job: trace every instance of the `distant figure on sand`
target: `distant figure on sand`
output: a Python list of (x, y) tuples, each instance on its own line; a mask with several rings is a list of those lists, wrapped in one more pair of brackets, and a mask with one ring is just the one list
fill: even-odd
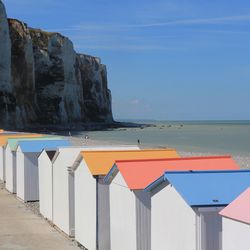
[(89, 139), (89, 136), (87, 135), (85, 135), (85, 139)]
[(140, 140), (138, 138), (137, 143), (140, 144)]

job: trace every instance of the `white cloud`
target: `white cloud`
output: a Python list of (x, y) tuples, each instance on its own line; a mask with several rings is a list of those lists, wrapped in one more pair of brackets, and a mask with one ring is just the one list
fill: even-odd
[(149, 45), (125, 44), (118, 44), (115, 42), (111, 42), (113, 43), (100, 45), (98, 44), (76, 44), (75, 43), (74, 48), (79, 50), (90, 49), (101, 50), (105, 50), (118, 51), (116, 50), (125, 51), (138, 51), (136, 52), (143, 51), (176, 51), (185, 50), (185, 48), (179, 47), (171, 47), (159, 45)]
[(131, 100), (129, 103), (132, 105), (137, 105), (141, 102), (137, 99), (133, 99), (135, 100)]
[(147, 23), (137, 24), (107, 24), (89, 23), (77, 25), (75, 25), (71, 27), (61, 29), (59, 28), (53, 30), (64, 31), (81, 31), (88, 30), (95, 31), (93, 30), (100, 31), (110, 31), (126, 29), (140, 28), (155, 27), (160, 27), (169, 26), (180, 25), (178, 26), (185, 25), (191, 25), (212, 24), (230, 24), (244, 22), (250, 22), (250, 15), (240, 15), (238, 16), (233, 16), (213, 17), (209, 18), (187, 19), (183, 19), (171, 20), (164, 22)]
[(237, 16), (232, 16), (216, 17), (208, 18), (190, 19), (186, 19), (172, 20), (165, 22), (148, 23), (139, 25), (134, 25), (134, 27), (142, 28), (145, 27), (155, 27), (177, 25), (191, 25), (210, 24), (227, 24), (243, 22), (250, 22), (250, 15), (241, 15)]

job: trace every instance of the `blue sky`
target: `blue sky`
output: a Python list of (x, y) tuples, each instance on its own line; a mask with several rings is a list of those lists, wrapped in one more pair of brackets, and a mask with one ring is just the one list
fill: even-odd
[(5, 0), (8, 16), (23, 20), (31, 26), (53, 31), (58, 31), (73, 40), (76, 51), (101, 57), (103, 63), (107, 65), (109, 84), (113, 97), (113, 112), (115, 118), (178, 120), (186, 120), (250, 119), (250, 0), (205, 0), (201, 1), (191, 0), (86, 0), (52, 0)]

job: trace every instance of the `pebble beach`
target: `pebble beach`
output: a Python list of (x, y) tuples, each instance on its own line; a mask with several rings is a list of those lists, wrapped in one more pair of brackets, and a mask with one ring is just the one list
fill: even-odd
[[(116, 145), (127, 145), (125, 144), (132, 145), (125, 142), (121, 142), (102, 140), (96, 140), (88, 138), (72, 136), (68, 137), (74, 146), (89, 146)], [(245, 156), (234, 154), (236, 155), (231, 155), (234, 159), (242, 169), (250, 169), (250, 156)], [(179, 151), (177, 147), (176, 149), (180, 155), (180, 156), (184, 157), (195, 156), (206, 156), (211, 155), (209, 156), (217, 155), (221, 155), (221, 153), (220, 152), (216, 153), (208, 152), (197, 152)], [(161, 146), (149, 147), (151, 146), (140, 144), (140, 148), (161, 148)]]

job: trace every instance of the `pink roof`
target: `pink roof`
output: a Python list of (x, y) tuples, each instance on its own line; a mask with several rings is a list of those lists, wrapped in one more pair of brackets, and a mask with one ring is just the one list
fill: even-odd
[(165, 171), (178, 171), (201, 170), (235, 170), (240, 168), (233, 159), (229, 156), (204, 156), (202, 157), (194, 157), (162, 159), (142, 160), (132, 160), (116, 161), (116, 165), (123, 177), (127, 185), (131, 189), (143, 189), (145, 188), (154, 181), (163, 175)]
[(219, 214), (225, 217), (239, 221), (250, 224), (250, 188), (249, 188), (242, 193), (233, 201), (225, 208)]

